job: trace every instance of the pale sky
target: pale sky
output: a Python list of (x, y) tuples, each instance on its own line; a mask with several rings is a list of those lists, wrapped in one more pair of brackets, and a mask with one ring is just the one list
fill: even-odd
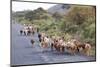
[(32, 10), (36, 9), (40, 7), (44, 8), (46, 10), (51, 7), (57, 4), (51, 4), (43, 3), (39, 3), (27, 2), (12, 2), (12, 10), (15, 11), (19, 11), (28, 10)]

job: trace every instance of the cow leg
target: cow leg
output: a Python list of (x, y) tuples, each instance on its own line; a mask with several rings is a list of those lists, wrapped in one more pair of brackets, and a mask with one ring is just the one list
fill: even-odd
[(32, 48), (34, 45), (34, 40), (31, 39)]
[(24, 35), (26, 35), (26, 32), (24, 30)]
[(76, 52), (76, 48), (74, 46), (73, 50), (73, 54), (74, 56)]
[(53, 43), (51, 43), (51, 50), (53, 50)]
[(34, 36), (34, 31), (32, 33)]
[(39, 42), (41, 42), (41, 38), (39, 38)]
[(64, 46), (60, 46), (60, 52), (64, 52)]
[(57, 47), (57, 51), (61, 51), (59, 50), (61, 49), (59, 45)]
[(88, 56), (90, 55), (90, 50), (88, 49), (84, 49), (84, 54)]
[(55, 50), (59, 51), (58, 50), (58, 47), (55, 45), (54, 44)]
[(66, 51), (65, 50), (65, 47), (63, 45), (62, 47), (62, 52)]
[(20, 32), (21, 36), (23, 32), (21, 29)]
[(30, 35), (30, 31), (28, 31), (27, 33), (28, 37)]

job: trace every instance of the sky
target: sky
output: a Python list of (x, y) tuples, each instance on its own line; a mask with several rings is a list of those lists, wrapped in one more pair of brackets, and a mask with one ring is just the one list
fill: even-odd
[(51, 4), (43, 3), (39, 3), (27, 2), (14, 2), (16, 1), (12, 2), (12, 10), (15, 11), (19, 11), (28, 10), (32, 10), (36, 9), (40, 7), (44, 8), (46, 10), (51, 7), (57, 4)]

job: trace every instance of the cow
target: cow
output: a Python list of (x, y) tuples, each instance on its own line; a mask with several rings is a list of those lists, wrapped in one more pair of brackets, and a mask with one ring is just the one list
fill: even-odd
[(45, 48), (49, 47), (50, 43), (50, 39), (49, 38), (45, 36), (46, 37), (42, 37), (41, 43), (41, 47)]
[(75, 55), (77, 48), (77, 46), (72, 42), (67, 42), (66, 44), (66, 48), (71, 54)]
[(89, 43), (84, 43), (78, 46), (78, 47), (81, 53), (86, 54), (84, 55), (90, 56), (91, 46)]
[(77, 40), (74, 40), (74, 44), (77, 46), (77, 50), (78, 52), (83, 53), (88, 56), (90, 55), (91, 47), (91, 46), (88, 42), (84, 43), (83, 41), (83, 43)]

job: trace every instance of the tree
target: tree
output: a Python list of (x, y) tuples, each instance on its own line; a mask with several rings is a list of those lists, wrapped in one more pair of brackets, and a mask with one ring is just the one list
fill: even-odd
[(56, 12), (51, 16), (56, 19), (54, 20), (57, 22), (61, 20), (62, 18), (62, 16), (57, 12)]
[(67, 21), (68, 19), (69, 21), (74, 23), (78, 25), (80, 25), (84, 23), (89, 17), (94, 17), (95, 15), (95, 9), (93, 7), (89, 6), (75, 6), (71, 8), (69, 12), (68, 12), (66, 16), (67, 17)]
[(28, 21), (32, 21), (32, 20), (34, 16), (33, 15), (33, 11), (30, 11), (25, 14), (25, 19), (30, 20)]

